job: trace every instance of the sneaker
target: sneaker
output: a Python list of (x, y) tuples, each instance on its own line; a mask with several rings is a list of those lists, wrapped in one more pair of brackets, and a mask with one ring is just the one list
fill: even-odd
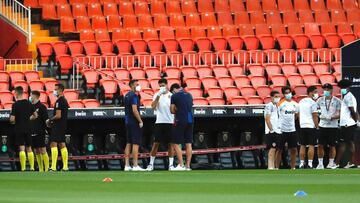
[(168, 170), (171, 171), (175, 168), (172, 164), (171, 167), (170, 165)]
[(65, 169), (64, 168), (60, 171), (64, 172), (68, 172), (69, 171), (68, 167), (67, 169)]
[(192, 169), (189, 167), (185, 167), (186, 172), (187, 171), (191, 171)]
[(170, 171), (185, 171), (186, 170), (185, 166), (176, 165), (178, 166), (174, 168)]
[(153, 165), (148, 165), (146, 169), (146, 171), (153, 171), (154, 169)]
[(304, 164), (300, 164), (299, 167), (299, 169), (305, 169), (305, 165)]
[(323, 170), (324, 169), (324, 165), (320, 164), (322, 165), (319, 164), (316, 168), (318, 170)]
[(313, 169), (313, 166), (312, 165), (308, 165), (307, 169), (308, 168), (309, 169)]
[(146, 171), (146, 169), (144, 169), (139, 166), (135, 167), (134, 168), (133, 166), (132, 171)]
[(349, 162), (348, 163), (345, 167), (344, 165), (344, 169), (347, 169), (353, 168), (357, 167), (353, 164)]
[(125, 166), (124, 171), (132, 171), (132, 167), (130, 166)]
[(338, 164), (337, 166), (334, 162), (333, 164), (328, 164), (326, 168), (329, 169), (334, 169), (338, 168)]
[(275, 170), (275, 168), (268, 168), (268, 170)]

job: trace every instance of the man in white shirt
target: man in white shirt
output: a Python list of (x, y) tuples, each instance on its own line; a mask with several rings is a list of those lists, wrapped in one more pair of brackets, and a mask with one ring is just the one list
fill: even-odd
[(156, 120), (154, 128), (154, 138), (155, 138), (152, 149), (150, 153), (150, 162), (147, 168), (148, 172), (154, 170), (154, 163), (155, 159), (160, 143), (164, 143), (168, 145), (169, 161), (169, 170), (173, 170), (174, 155), (174, 151), (170, 144), (171, 142), (172, 126), (174, 122), (174, 115), (170, 111), (170, 102), (172, 94), (168, 89), (168, 83), (166, 79), (162, 77), (158, 82), (160, 88), (159, 92), (154, 95), (153, 100), (151, 107), (155, 110), (156, 114)]
[(308, 154), (308, 167), (313, 168), (314, 147), (317, 143), (318, 131), (319, 127), (318, 116), (318, 106), (316, 102), (319, 96), (317, 88), (314, 86), (310, 86), (307, 90), (308, 97), (302, 99), (299, 103), (299, 107), (300, 129), (301, 127), (300, 136), (300, 164), (299, 168), (301, 169), (305, 168), (306, 146), (309, 146), (307, 156)]
[[(287, 86), (282, 88), (282, 92), (285, 98), (284, 100), (280, 101), (279, 105), (279, 113), (280, 111), (279, 121), (280, 129), (282, 133), (280, 146), (278, 147), (284, 151), (285, 145), (286, 142), (289, 150), (290, 149), (291, 158), (291, 162), (290, 163), (291, 169), (295, 169), (296, 162), (297, 148), (297, 137), (296, 130), (295, 121), (298, 115), (299, 110), (298, 105), (295, 101), (292, 100), (292, 95), (291, 88)], [(277, 162), (280, 163), (280, 159), (278, 159)], [(281, 154), (281, 150), (279, 153)]]
[(278, 146), (280, 140), (281, 132), (279, 125), (279, 110), (277, 105), (279, 102), (281, 98), (280, 93), (277, 91), (272, 91), (270, 94), (271, 98), (271, 102), (267, 103), (265, 107), (265, 139), (267, 146), (268, 150), (268, 169), (273, 171), (276, 167), (276, 153)]
[[(342, 99), (341, 105), (340, 122), (341, 131), (340, 132), (340, 138), (339, 140), (340, 144), (338, 154), (336, 161), (337, 165), (340, 165), (344, 153), (347, 147), (350, 152), (350, 157), (353, 157), (353, 153), (355, 152), (354, 138), (354, 134), (357, 126), (358, 119), (357, 106), (357, 102), (355, 96), (350, 92), (350, 88), (352, 85), (352, 81), (345, 79), (340, 81), (339, 81), (338, 85), (341, 89)], [(355, 167), (351, 159), (344, 168), (351, 168)]]
[(337, 165), (333, 162), (336, 155), (336, 149), (339, 121), (340, 116), (341, 100), (331, 94), (333, 94), (333, 86), (327, 83), (323, 85), (324, 95), (318, 99), (317, 103), (320, 110), (320, 124), (319, 122), (320, 131), (318, 143), (318, 159), (319, 163), (316, 169), (324, 169), (323, 159), (324, 155), (324, 146), (329, 146), (329, 163), (326, 168), (331, 169), (335, 169)]

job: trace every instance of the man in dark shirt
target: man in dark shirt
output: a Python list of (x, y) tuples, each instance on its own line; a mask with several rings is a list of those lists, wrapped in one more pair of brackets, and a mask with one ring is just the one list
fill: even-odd
[[(180, 85), (175, 83), (171, 86), (170, 90), (173, 94), (171, 98), (171, 104), (170, 109), (171, 113), (175, 114), (174, 124), (173, 129), (172, 139), (173, 146), (177, 155), (178, 160), (179, 164), (174, 170), (191, 170), (190, 166), (192, 154), (193, 130), (193, 116), (192, 112), (193, 100), (192, 96), (181, 88)], [(185, 143), (186, 149), (186, 163), (184, 167), (182, 156), (182, 152), (180, 144)]]
[(39, 101), (40, 96), (40, 92), (38, 91), (32, 91), (31, 93), (31, 97), (29, 98), (32, 103), (35, 110), (38, 114), (38, 118), (32, 121), (31, 120), (32, 128), (32, 139), (33, 147), (35, 151), (36, 158), (40, 172), (44, 172), (43, 171), (47, 172), (49, 168), (49, 157), (46, 150), (45, 143), (46, 125), (46, 121), (48, 118), (47, 107)]
[[(143, 171), (145, 170), (138, 165), (138, 158), (139, 146), (141, 142), (142, 130), (143, 126), (143, 122), (140, 115), (140, 103), (138, 95), (135, 93), (141, 91), (141, 88), (137, 80), (132, 80), (128, 83), (131, 89), (124, 97), (125, 111), (125, 122), (127, 133), (127, 144), (125, 150), (125, 166), (124, 171)], [(132, 149), (133, 165), (132, 169), (130, 166), (130, 152)]]
[(29, 134), (31, 125), (30, 120), (37, 119), (37, 114), (34, 108), (28, 100), (23, 98), (23, 88), (21, 86), (15, 87), (15, 96), (16, 102), (13, 104), (10, 119), (10, 123), (14, 124), (15, 142), (18, 147), (19, 145), (19, 155), (21, 168), (21, 172), (26, 170), (26, 161), (25, 146), (27, 152), (30, 168), (30, 170), (34, 171), (34, 154), (31, 148), (32, 142), (30, 132)]
[(63, 84), (56, 84), (55, 89), (53, 93), (55, 97), (58, 97), (54, 107), (54, 116), (46, 121), (47, 127), (51, 127), (50, 140), (51, 153), (52, 159), (51, 170), (56, 172), (57, 168), (58, 146), (59, 146), (61, 153), (63, 165), (63, 171), (68, 171), (68, 152), (65, 143), (65, 135), (67, 127), (67, 117), (69, 105), (63, 94), (64, 88)]

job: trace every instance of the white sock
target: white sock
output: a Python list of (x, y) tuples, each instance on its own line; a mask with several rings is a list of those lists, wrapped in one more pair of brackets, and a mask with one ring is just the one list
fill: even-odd
[(313, 166), (312, 162), (313, 164), (313, 160), (308, 160), (308, 163), (311, 168)]
[(319, 164), (319, 165), (323, 165), (323, 158), (318, 158)]
[(156, 157), (155, 156), (151, 156), (150, 159), (150, 165), (152, 165), (153, 167), (154, 163)]
[(169, 157), (169, 166), (173, 166), (174, 161), (174, 157)]
[(334, 164), (334, 159), (329, 159), (329, 164), (332, 165)]
[(303, 165), (304, 164), (304, 160), (300, 160), (300, 165)]

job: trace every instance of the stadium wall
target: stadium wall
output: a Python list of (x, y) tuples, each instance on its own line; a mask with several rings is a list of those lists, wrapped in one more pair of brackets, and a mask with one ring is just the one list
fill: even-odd
[(28, 50), (27, 39), (25, 35), (5, 21), (4, 19), (0, 18), (0, 31), (1, 35), (0, 40), (0, 56), (4, 56), (7, 51), (17, 39), (19, 41), (18, 46), (7, 58), (31, 58), (32, 56), (30, 52)]

